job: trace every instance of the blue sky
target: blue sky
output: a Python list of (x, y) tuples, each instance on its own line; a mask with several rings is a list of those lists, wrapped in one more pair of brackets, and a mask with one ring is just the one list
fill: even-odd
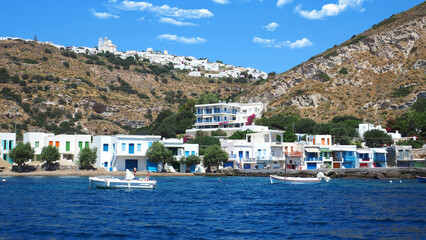
[(171, 1), (155, 0), (135, 1), (121, 0), (16, 0), (0, 2), (0, 36), (8, 36), (32, 39), (36, 33), (40, 41), (49, 41), (67, 46), (96, 46), (98, 37), (109, 37), (120, 51), (141, 50), (151, 47), (155, 50), (168, 50), (170, 54), (207, 58), (211, 61), (221, 60), (225, 63), (245, 67), (252, 67), (268, 72), (274, 71), (281, 73), (305, 61), (311, 57), (364, 31), (382, 20), (423, 2), (422, 0), (175, 0)]

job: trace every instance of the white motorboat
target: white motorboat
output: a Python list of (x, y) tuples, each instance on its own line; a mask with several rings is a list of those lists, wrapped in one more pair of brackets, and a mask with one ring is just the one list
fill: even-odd
[(118, 188), (126, 188), (131, 189), (129, 188), (144, 189), (152, 189), (156, 188), (157, 182), (156, 180), (150, 180), (149, 177), (137, 179), (135, 179), (133, 174), (127, 169), (126, 170), (126, 175), (125, 179), (115, 178), (110, 177), (106, 178), (102, 177), (89, 177), (89, 188), (92, 188), (94, 186), (97, 188), (109, 188), (113, 189)]
[(310, 184), (321, 183), (323, 179), (327, 182), (331, 179), (330, 178), (325, 176), (322, 172), (321, 172), (317, 174), (317, 177), (286, 177), (275, 175), (270, 175), (270, 180), (271, 184), (278, 183), (298, 184)]
[(300, 184), (305, 184), (320, 183), (321, 181), (322, 180), (318, 178), (314, 178), (308, 177), (310, 178), (302, 177), (285, 177), (274, 175), (270, 175), (270, 180), (271, 184), (278, 183)]

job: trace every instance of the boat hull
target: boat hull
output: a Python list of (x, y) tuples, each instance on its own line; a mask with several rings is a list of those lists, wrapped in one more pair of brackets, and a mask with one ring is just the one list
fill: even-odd
[(426, 183), (426, 177), (423, 177), (417, 176), (418, 183)]
[(270, 175), (270, 180), (271, 184), (279, 183), (294, 184), (312, 184), (321, 183), (321, 179), (319, 178), (312, 178), (294, 177), (283, 177), (275, 175)]
[(129, 188), (144, 189), (152, 189), (156, 188), (157, 181), (153, 180), (148, 180), (150, 181), (142, 180), (126, 180), (115, 178), (106, 178), (90, 177), (89, 180), (90, 187), (95, 186), (96, 188), (113, 189), (126, 188), (131, 189)]

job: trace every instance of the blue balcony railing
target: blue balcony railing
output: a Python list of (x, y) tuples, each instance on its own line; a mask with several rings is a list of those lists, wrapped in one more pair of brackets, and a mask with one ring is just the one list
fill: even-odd
[(307, 156), (306, 161), (320, 161), (318, 157), (308, 157)]

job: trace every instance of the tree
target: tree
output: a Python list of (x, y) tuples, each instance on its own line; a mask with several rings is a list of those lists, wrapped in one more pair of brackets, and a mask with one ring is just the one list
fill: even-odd
[(214, 137), (208, 136), (204, 136), (200, 135), (202, 136), (198, 136), (194, 139), (188, 142), (189, 143), (194, 144), (198, 144), (199, 146), (199, 151), (200, 155), (204, 155), (204, 150), (208, 147), (213, 146), (211, 145), (216, 145), (220, 146), (220, 140)]
[(33, 41), (36, 41), (37, 43), (38, 39), (36, 33), (33, 39)]
[(45, 167), (46, 170), (50, 170), (49, 169), (50, 164), (58, 160), (59, 160), (60, 156), (59, 149), (53, 146), (46, 146), (45, 148), (44, 146), (40, 154), (41, 162), (46, 162)]
[(201, 94), (199, 98), (197, 100), (197, 104), (209, 104), (216, 103), (220, 100), (218, 98), (215, 94), (211, 93), (207, 93), (209, 94), (202, 93), (204, 94)]
[(290, 131), (285, 131), (283, 135), (283, 142), (295, 142), (297, 140), (297, 136), (293, 133)]
[(97, 148), (89, 149), (91, 148), (86, 147), (80, 151), (78, 157), (78, 162), (80, 166), (81, 169), (91, 169), (94, 167), (91, 165), (96, 163), (97, 155)]
[(198, 156), (194, 155), (189, 155), (191, 156), (183, 157), (183, 161), (181, 158), (181, 161), (185, 164), (186, 164), (187, 167), (186, 172), (190, 172), (191, 167), (192, 165), (196, 165), (200, 163), (201, 161), (201, 160)]
[(9, 152), (10, 156), (10, 157), (14, 163), (18, 164), (18, 172), (21, 172), (22, 170), (22, 164), (30, 159), (34, 156), (34, 152), (36, 152), (32, 148), (29, 142), (25, 144), (24, 144), (21, 142), (20, 142)]
[(189, 99), (188, 101), (183, 104), (179, 107), (178, 112), (190, 111), (194, 113), (195, 113), (195, 107), (196, 101), (192, 99)]
[(246, 135), (250, 133), (254, 133), (254, 132), (248, 129), (243, 131), (238, 131), (234, 132), (234, 134), (227, 139), (246, 139)]
[(220, 149), (219, 145), (214, 145), (209, 147), (205, 150), (203, 161), (205, 167), (206, 165), (207, 167), (206, 173), (207, 172), (211, 172), (210, 166), (215, 166), (219, 167), (219, 165), (227, 161), (228, 159), (228, 154), (224, 150)]
[(159, 163), (161, 162), (163, 164), (163, 168), (162, 172), (165, 172), (165, 167), (166, 163), (171, 163), (175, 160), (173, 156), (171, 151), (166, 148), (163, 144), (157, 141), (155, 141), (148, 150), (146, 154), (147, 158), (152, 162)]
[(373, 129), (364, 133), (364, 140), (367, 146), (370, 147), (382, 147), (382, 145), (387, 144), (391, 144), (392, 142), (392, 137), (386, 133), (382, 131), (377, 129)]

